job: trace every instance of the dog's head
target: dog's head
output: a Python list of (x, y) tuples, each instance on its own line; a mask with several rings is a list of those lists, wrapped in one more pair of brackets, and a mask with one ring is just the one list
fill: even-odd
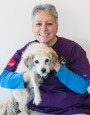
[(51, 69), (52, 71), (53, 67), (57, 61), (57, 57), (54, 53), (50, 52), (50, 50), (47, 51), (46, 49), (43, 49), (38, 51), (34, 54), (32, 54), (26, 57), (24, 60), (25, 65), (30, 69), (34, 69), (34, 71), (42, 77), (43, 76), (47, 76), (47, 75), (50, 71)]

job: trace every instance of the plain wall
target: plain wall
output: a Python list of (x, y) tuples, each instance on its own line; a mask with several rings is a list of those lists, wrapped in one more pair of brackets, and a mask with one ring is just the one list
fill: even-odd
[[(81, 45), (85, 50), (87, 53), (88, 59), (90, 60), (90, 19), (90, 0), (0, 0), (0, 74), (4, 68), (9, 60), (15, 52), (18, 49), (22, 47), (28, 42), (34, 39), (32, 31), (31, 16), (31, 12), (33, 8), (36, 4), (43, 3), (51, 3), (55, 5), (57, 9), (59, 16), (59, 30), (57, 35), (62, 36), (75, 41)], [(1, 101), (7, 97), (3, 96), (2, 96), (5, 91), (0, 89), (0, 91), (2, 94), (0, 96), (0, 101)], [(9, 93), (7, 92), (6, 91), (5, 95), (9, 96)]]

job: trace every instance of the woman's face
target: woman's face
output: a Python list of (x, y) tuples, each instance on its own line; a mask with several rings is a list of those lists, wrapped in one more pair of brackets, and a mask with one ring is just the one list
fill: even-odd
[(33, 32), (35, 36), (36, 39), (40, 42), (46, 43), (47, 44), (51, 41), (53, 41), (55, 37), (58, 30), (58, 25), (55, 21), (55, 17), (52, 15), (48, 13), (43, 10), (42, 10), (38, 12), (35, 16), (33, 20), (32, 29), (33, 27)]

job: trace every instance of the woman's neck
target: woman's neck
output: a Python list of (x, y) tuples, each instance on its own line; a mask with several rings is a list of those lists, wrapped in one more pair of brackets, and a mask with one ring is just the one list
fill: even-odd
[(55, 45), (55, 44), (57, 41), (57, 37), (55, 37), (55, 38), (48, 42), (47, 45), (51, 47), (54, 45)]

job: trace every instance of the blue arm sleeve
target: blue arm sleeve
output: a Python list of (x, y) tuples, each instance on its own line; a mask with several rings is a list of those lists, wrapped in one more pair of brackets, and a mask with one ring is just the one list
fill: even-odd
[(81, 94), (85, 93), (90, 84), (90, 80), (86, 80), (82, 77), (77, 74), (74, 73), (66, 68), (65, 68), (61, 65), (60, 69), (56, 74), (57, 78), (66, 86), (70, 89), (76, 92)]
[(0, 76), (0, 83), (1, 87), (12, 89), (19, 88), (24, 88), (23, 74), (24, 73), (9, 72), (11, 71), (4, 70)]

